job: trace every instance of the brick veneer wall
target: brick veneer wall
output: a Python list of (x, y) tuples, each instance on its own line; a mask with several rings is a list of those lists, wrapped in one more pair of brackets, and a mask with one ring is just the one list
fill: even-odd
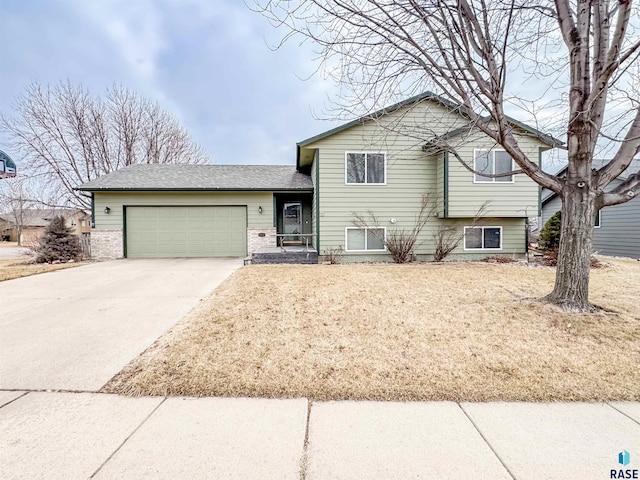
[[(264, 247), (274, 247), (277, 245), (276, 240), (276, 227), (270, 228), (247, 228), (248, 255), (250, 255), (258, 249)], [(259, 233), (264, 233), (264, 236), (260, 236)]]
[(111, 230), (99, 230), (93, 229), (91, 232), (91, 257), (97, 260), (109, 260), (123, 258), (123, 232), (121, 229)]

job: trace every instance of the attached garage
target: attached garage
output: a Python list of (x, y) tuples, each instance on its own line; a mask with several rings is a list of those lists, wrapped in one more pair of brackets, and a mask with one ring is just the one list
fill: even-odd
[(126, 206), (125, 211), (125, 231), (126, 257), (133, 258), (190, 257), (237, 257), (246, 255), (247, 210), (245, 206)]
[[(280, 165), (211, 165), (137, 164), (120, 169), (77, 187), (91, 196), (92, 211), (91, 254), (94, 259), (101, 260), (124, 258), (245, 257), (262, 248), (275, 247), (278, 230), (278, 219), (285, 199), (294, 203), (302, 198), (310, 199), (313, 192), (313, 184), (309, 175), (298, 172), (294, 166)], [(303, 227), (311, 230), (312, 221), (309, 217)], [(308, 211), (310, 216), (311, 208), (309, 199)]]

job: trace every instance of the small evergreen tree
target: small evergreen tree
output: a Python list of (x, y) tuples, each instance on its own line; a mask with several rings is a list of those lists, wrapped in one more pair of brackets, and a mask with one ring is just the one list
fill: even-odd
[(546, 222), (540, 233), (539, 240), (539, 247), (547, 251), (553, 250), (557, 250), (559, 246), (561, 230), (561, 211), (558, 211)]
[(36, 259), (36, 263), (50, 263), (54, 261), (59, 261), (64, 262), (77, 259), (81, 256), (81, 248), (79, 240), (72, 232), (71, 228), (65, 226), (65, 222), (63, 216), (56, 216), (50, 222), (45, 231), (43, 236), (40, 241)]

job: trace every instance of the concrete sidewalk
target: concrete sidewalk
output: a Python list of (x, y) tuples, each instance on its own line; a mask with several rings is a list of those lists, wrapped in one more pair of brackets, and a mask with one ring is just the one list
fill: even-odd
[[(0, 391), (0, 479), (168, 478), (289, 479), (544, 479), (611, 479), (611, 470), (632, 470), (640, 467), (640, 403), (560, 403), (546, 404), (510, 403), (324, 402), (310, 403), (305, 399), (292, 400), (158, 397), (130, 398), (107, 394)], [(618, 452), (630, 451), (630, 463), (625, 466), (618, 463)]]

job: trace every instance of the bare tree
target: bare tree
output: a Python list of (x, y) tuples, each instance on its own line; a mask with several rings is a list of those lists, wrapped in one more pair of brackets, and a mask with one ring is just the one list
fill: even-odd
[[(614, 189), (608, 185), (625, 171), (640, 148), (640, 85), (637, 61), (640, 53), (639, 10), (635, 0), (558, 0), (552, 1), (507, 0), (256, 0), (256, 8), (278, 27), (286, 29), (283, 41), (298, 34), (320, 46), (320, 64), (342, 85), (342, 99), (350, 107), (364, 106), (366, 114), (396, 98), (431, 89), (447, 100), (467, 120), (469, 129), (487, 134), (511, 156), (520, 170), (540, 185), (558, 194), (563, 204), (562, 236), (555, 286), (547, 299), (569, 311), (589, 311), (588, 290), (594, 218), (599, 209), (631, 200), (640, 192), (640, 172), (633, 172)], [(561, 118), (567, 146), (568, 166), (566, 177), (561, 178), (542, 171), (535, 158), (529, 158), (517, 141), (514, 124), (504, 111), (518, 109), (541, 118)], [(606, 143), (613, 153), (611, 161), (599, 169), (593, 169), (594, 152)], [(455, 153), (455, 149), (443, 142), (440, 146)], [(565, 91), (555, 96), (556, 89)]]
[(25, 161), (25, 167), (34, 175), (42, 175), (48, 179), (50, 186), (65, 192), (68, 204), (82, 208), (90, 208), (90, 199), (73, 190), (75, 186), (131, 164), (146, 163), (206, 163), (208, 160), (202, 148), (195, 144), (188, 133), (173, 116), (161, 109), (158, 104), (142, 98), (126, 88), (115, 86), (107, 90), (104, 98), (92, 96), (83, 86), (75, 86), (68, 82), (51, 87), (43, 87), (35, 82), (15, 101), (15, 117), (0, 116), (0, 130), (11, 139), (11, 148)]
[(22, 176), (15, 176), (17, 177), (3, 179), (0, 185), (0, 212), (5, 213), (5, 218), (10, 220), (10, 224), (15, 231), (18, 245), (22, 246), (22, 237), (23, 229), (25, 224), (27, 211), (35, 206), (32, 193), (29, 191), (26, 177)]

